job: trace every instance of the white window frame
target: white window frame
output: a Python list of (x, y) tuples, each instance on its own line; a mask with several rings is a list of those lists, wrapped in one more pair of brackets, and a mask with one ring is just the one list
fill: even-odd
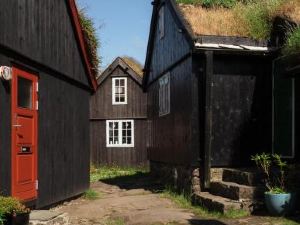
[(159, 79), (159, 117), (164, 116), (170, 113), (170, 106), (171, 96), (170, 89), (171, 79), (170, 72), (168, 72)]
[[(115, 105), (123, 105), (127, 104), (127, 78), (125, 77), (119, 77), (115, 78), (112, 78), (112, 104)], [(116, 81), (119, 80), (124, 80), (125, 90), (125, 101), (123, 102), (116, 102), (116, 95), (117, 95), (115, 91), (116, 89)]]
[(159, 10), (159, 36), (161, 40), (165, 35), (165, 7), (163, 4)]
[[(134, 147), (134, 120), (107, 120), (106, 123), (106, 147)], [(131, 144), (122, 144), (123, 135), (122, 134), (122, 123), (124, 122), (128, 123), (129, 121), (131, 124)], [(109, 132), (109, 125), (110, 123), (114, 123), (117, 122), (118, 124), (118, 144), (114, 144), (109, 142), (109, 137), (110, 139)]]

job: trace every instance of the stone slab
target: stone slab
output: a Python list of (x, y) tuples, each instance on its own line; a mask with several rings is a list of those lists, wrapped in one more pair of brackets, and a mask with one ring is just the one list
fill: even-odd
[(61, 215), (63, 213), (57, 212), (55, 212), (47, 210), (35, 210), (31, 212), (30, 216), (30, 220), (31, 220), (48, 221), (53, 219)]

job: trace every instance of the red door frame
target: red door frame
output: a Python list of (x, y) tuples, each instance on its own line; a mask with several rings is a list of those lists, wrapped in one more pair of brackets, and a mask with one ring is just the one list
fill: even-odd
[[(37, 160), (38, 156), (38, 109), (37, 111), (38, 97), (37, 89), (38, 81), (38, 76), (34, 75), (34, 74), (19, 68), (13, 67), (12, 83), (11, 88), (11, 145), (11, 164), (11, 195), (25, 202), (35, 200), (37, 197), (37, 191), (38, 169), (38, 164)], [(17, 141), (17, 132), (18, 128), (17, 121), (17, 115), (29, 115), (33, 117), (34, 124), (33, 127), (33, 141), (32, 145), (33, 169), (33, 176), (32, 182), (24, 185), (30, 185), (32, 189), (22, 192), (18, 191), (17, 182), (17, 155), (18, 150)], [(18, 107), (18, 76), (32, 81), (32, 109), (27, 109)]]

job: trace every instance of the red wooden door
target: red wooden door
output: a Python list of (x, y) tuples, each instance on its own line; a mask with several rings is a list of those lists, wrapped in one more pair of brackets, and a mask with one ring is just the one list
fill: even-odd
[(26, 71), (15, 68), (13, 68), (12, 89), (11, 96), (12, 94), (12, 173), (12, 196), (24, 201), (33, 200), (37, 198), (37, 109), (38, 105), (37, 98), (37, 85), (38, 77)]

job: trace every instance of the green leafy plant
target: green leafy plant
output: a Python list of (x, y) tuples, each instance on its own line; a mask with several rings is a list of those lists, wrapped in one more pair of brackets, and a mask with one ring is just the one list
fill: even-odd
[(275, 194), (287, 193), (285, 182), (285, 178), (287, 166), (287, 163), (281, 159), (283, 158), (277, 154), (272, 154), (274, 155), (263, 153), (261, 154), (257, 154), (251, 157), (251, 160), (255, 162), (258, 168), (262, 171), (265, 176), (264, 182), (269, 192)]
[(86, 191), (85, 192), (83, 196), (85, 199), (91, 200), (95, 200), (99, 198), (100, 196), (100, 194), (94, 190), (90, 189)]
[(6, 197), (0, 196), (0, 217), (2, 220), (8, 215), (16, 216), (18, 214), (27, 213), (31, 212), (29, 211), (31, 210), (24, 205), (17, 199), (12, 197)]

